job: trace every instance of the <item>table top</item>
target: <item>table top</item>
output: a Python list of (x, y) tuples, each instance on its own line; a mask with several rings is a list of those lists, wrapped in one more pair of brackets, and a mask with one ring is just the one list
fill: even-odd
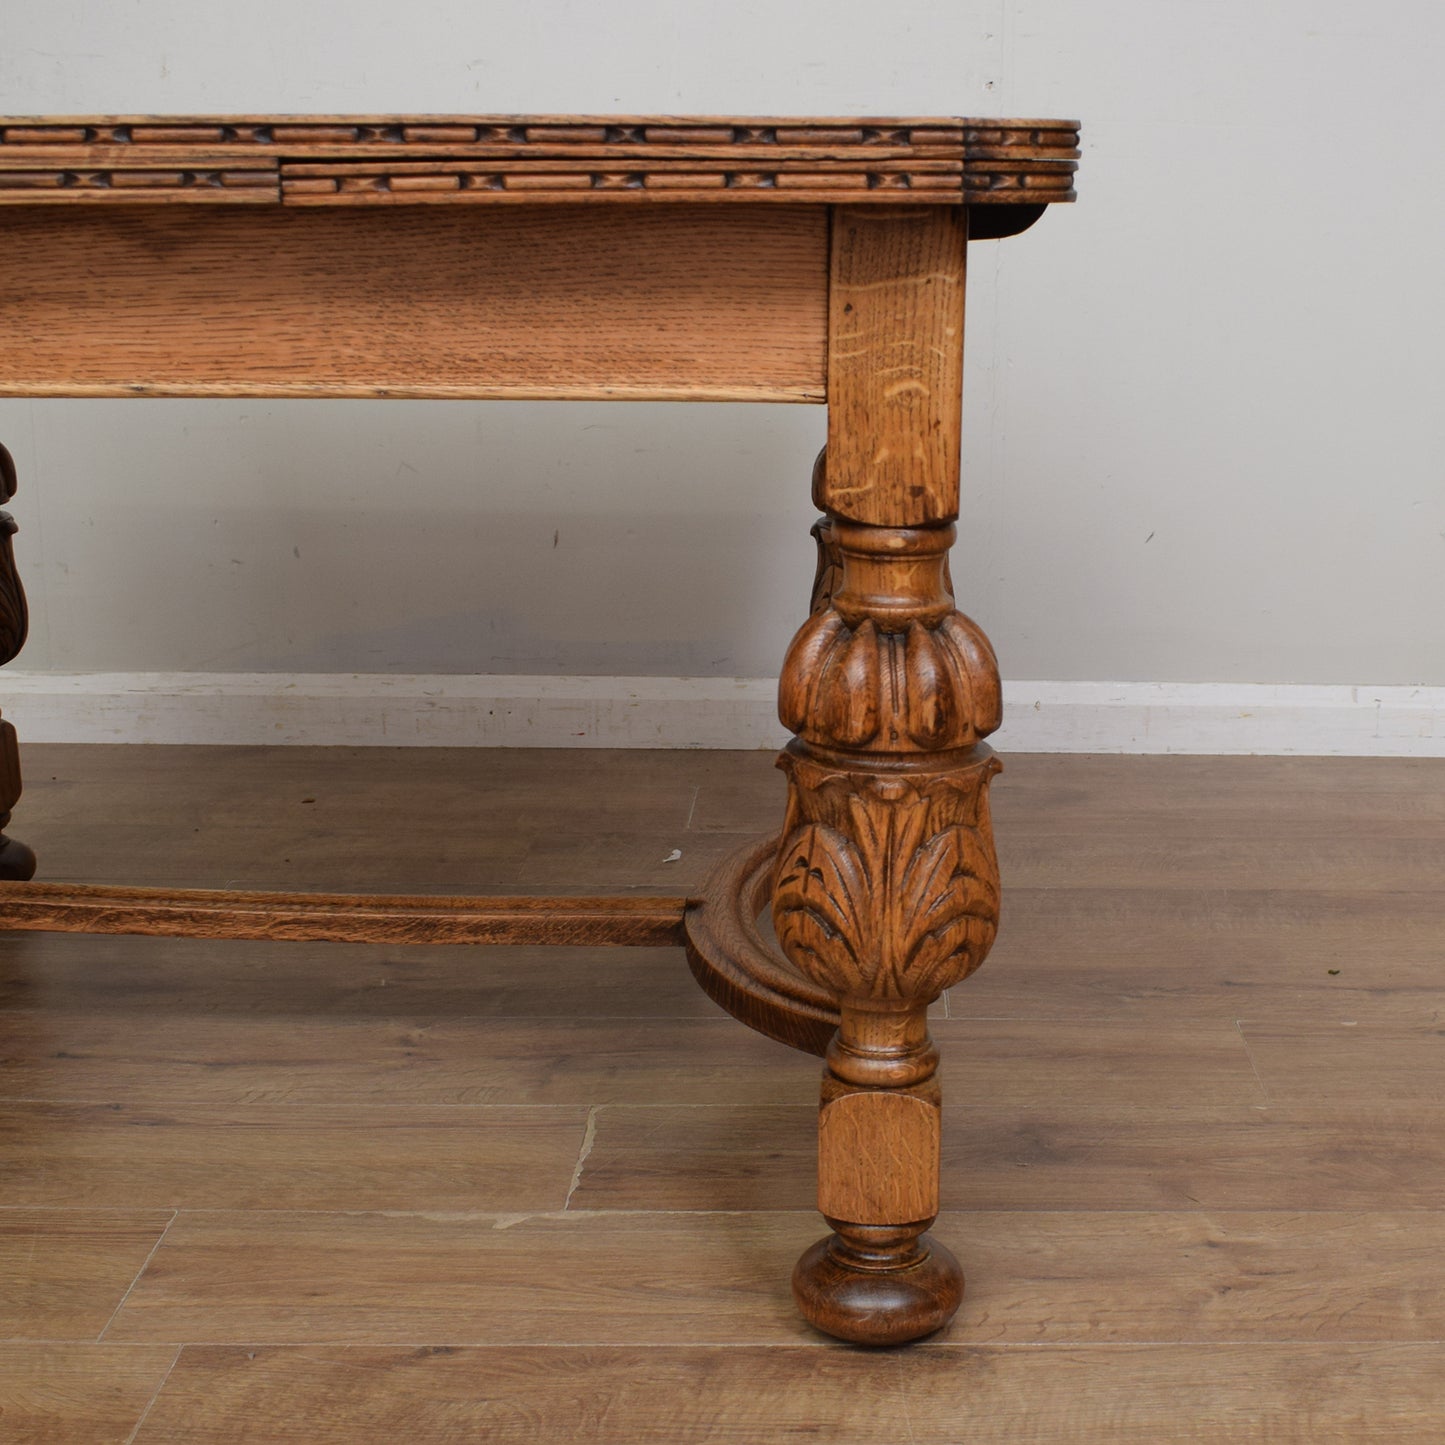
[(384, 205), (599, 201), (608, 203), (709, 202), (863, 203), (1033, 207), (1073, 200), (1079, 123), (1046, 119), (521, 116), (133, 116), (0, 118), (0, 205), (179, 203), (348, 207)]

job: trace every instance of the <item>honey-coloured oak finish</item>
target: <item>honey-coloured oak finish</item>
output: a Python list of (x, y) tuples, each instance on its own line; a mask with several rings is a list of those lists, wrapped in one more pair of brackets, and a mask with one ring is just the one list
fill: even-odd
[(859, 118), (495, 116), (264, 116), (186, 117), (111, 116), (0, 119), (0, 204), (126, 204), (136, 200), (162, 203), (343, 206), (601, 201), (640, 204), (683, 201), (954, 204), (1028, 207), (1071, 199), (1079, 133), (1076, 122), (1051, 120), (984, 121), (959, 118)]
[(867, 528), (834, 520), (822, 536), (840, 535), (837, 591), (821, 596), (784, 663), (780, 715), (798, 734), (780, 759), (789, 781), (789, 808), (778, 853), (772, 915), (779, 943), (802, 974), (832, 990), (840, 1000), (840, 1027), (827, 1049), (820, 1116), (819, 1207), (835, 1233), (803, 1256), (793, 1281), (804, 1314), (829, 1332), (864, 1343), (891, 1344), (934, 1332), (953, 1316), (964, 1284), (957, 1260), (925, 1233), (939, 1210), (939, 1057), (927, 1030), (926, 1006), (983, 962), (997, 930), (1000, 891), (986, 791), (999, 763), (981, 740), (999, 721), (997, 668), (982, 632), (953, 608), (943, 560), (954, 529)]
[(4, 926), (35, 931), (310, 942), (322, 941), (396, 944), (491, 944), (656, 946), (683, 943), (685, 901), (677, 898), (534, 896), (475, 898), (412, 896), (294, 894), (223, 890), (137, 888), (29, 883), (6, 890), (2, 903)]
[[(752, 1028), (825, 1059), (819, 1115), (818, 1205), (833, 1232), (802, 1255), (794, 1293), (808, 1321), (846, 1340), (886, 1345), (932, 1333), (951, 1319), (963, 1292), (959, 1262), (927, 1232), (940, 1210), (940, 1094), (927, 1006), (984, 961), (999, 922), (999, 888), (987, 788), (999, 765), (984, 740), (1000, 721), (999, 668), (983, 631), (956, 608), (947, 559), (959, 519), (960, 397), (967, 242), (1021, 232), (1051, 203), (1072, 200), (1078, 128), (1074, 121), (875, 117), (254, 116), (0, 118), (0, 395), (637, 398), (827, 403), (827, 445), (813, 472), (819, 556), (810, 612), (783, 661), (778, 715), (794, 736), (781, 758), (789, 796), (781, 831), (726, 860), (695, 897), (444, 897), (32, 884), (33, 854), (0, 834), (0, 928), (288, 942), (681, 944), (703, 989)], [(17, 654), (27, 628), (8, 515), (0, 512), (0, 664)], [(0, 827), (21, 793), (14, 728), (0, 720)], [(14, 494), (14, 465), (0, 447), (0, 491)]]
[(921, 212), (853, 207), (835, 208), (830, 261), (828, 383), (829, 431), (828, 465), (815, 473), (814, 502), (833, 517), (881, 526), (919, 526), (952, 520), (957, 515), (960, 438), (957, 413), (961, 393), (966, 219), (960, 208), (935, 208)]
[(822, 402), (826, 390), (827, 209), (797, 206), (733, 211), (687, 205), (641, 211), (553, 206), (480, 213), (457, 210), (352, 211), (221, 210), (158, 205), (76, 210), (39, 207), (0, 212), (6, 251), (0, 295), (0, 393), (35, 396), (346, 396)]

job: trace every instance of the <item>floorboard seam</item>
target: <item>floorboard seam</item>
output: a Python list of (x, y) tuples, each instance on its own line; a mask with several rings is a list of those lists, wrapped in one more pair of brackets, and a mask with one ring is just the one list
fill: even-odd
[(123, 1445), (133, 1445), (160, 1395), (172, 1374), (184, 1348), (183, 1344), (177, 1347), (171, 1361), (156, 1388), (126, 1439)]
[(1273, 1102), (1268, 1089), (1260, 1073), (1253, 1053), (1244, 1030), (1243, 1021), (1236, 1018), (1235, 1025), (1261, 1094), (1263, 1103), (1267, 1106)]
[(104, 1341), (106, 1334), (124, 1307), (134, 1289), (149, 1266), (179, 1214), (180, 1210), (172, 1210), (171, 1215), (154, 1244), (97, 1338), (97, 1343)]
[(908, 1401), (908, 1383), (905, 1375), (903, 1358), (895, 1353), (894, 1368), (902, 1421), (905, 1429), (908, 1445), (918, 1445)]
[[(701, 1218), (715, 1216), (769, 1218), (817, 1215), (814, 1206), (801, 1203), (793, 1206), (763, 1209), (703, 1207), (609, 1207), (515, 1210), (440, 1209), (421, 1206), (397, 1207), (341, 1207), (189, 1205), (172, 1212), (198, 1216), (217, 1214), (427, 1219), (453, 1222), (532, 1219), (567, 1219), (649, 1217)], [(1111, 1217), (1141, 1215), (1348, 1215), (1352, 1216), (1445, 1215), (1445, 1205), (1428, 1204), (1375, 1206), (1342, 1204), (1319, 1207), (1274, 1204), (1258, 1205), (1142, 1205), (1123, 1207), (1085, 1207), (1049, 1204), (1035, 1207), (947, 1206), (938, 1217), (1073, 1215)], [(0, 1205), (0, 1213), (91, 1214), (131, 1214), (164, 1210), (166, 1206)]]

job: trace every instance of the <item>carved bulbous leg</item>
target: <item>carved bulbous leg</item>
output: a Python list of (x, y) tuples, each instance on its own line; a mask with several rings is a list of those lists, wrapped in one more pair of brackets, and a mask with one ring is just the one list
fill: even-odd
[(963, 1275), (953, 1255), (926, 1234), (938, 1211), (940, 1093), (925, 1011), (932, 1000), (983, 962), (996, 930), (1000, 900), (986, 789), (999, 764), (981, 738), (999, 722), (999, 683), (992, 652), (978, 627), (954, 610), (945, 565), (954, 527), (872, 528), (833, 519), (817, 529), (822, 555), (813, 612), (788, 653), (780, 694), (782, 719), (798, 734), (779, 760), (789, 780), (789, 802), (774, 885), (773, 918), (778, 940), (795, 967), (841, 999), (841, 1025), (828, 1050), (820, 1113), (819, 1208), (835, 1232), (805, 1253), (794, 1272), (794, 1293), (807, 1319), (832, 1334), (864, 1344), (889, 1345), (934, 1332), (951, 1318), (962, 1298)]
[[(18, 527), (8, 513), (0, 511), (0, 665), (10, 662), (21, 651), (28, 632), (28, 608), (13, 554), (13, 537)], [(0, 718), (0, 830), (8, 826), (12, 810), (21, 795), (22, 787), (17, 738), (13, 725)], [(25, 844), (7, 837), (0, 831), (0, 880), (23, 881), (33, 877), (36, 867), (35, 855)], [(16, 473), (10, 453), (0, 444), (0, 498), (9, 501), (16, 492)]]

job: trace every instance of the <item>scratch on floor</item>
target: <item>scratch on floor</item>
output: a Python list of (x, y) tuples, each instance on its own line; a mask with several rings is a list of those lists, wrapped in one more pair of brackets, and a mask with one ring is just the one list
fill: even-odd
[(569, 1188), (563, 1206), (564, 1211), (570, 1208), (573, 1196), (580, 1184), (586, 1162), (595, 1144), (598, 1107), (594, 1106), (589, 1109), (578, 1159), (575, 1166)]
[(492, 1226), (495, 1231), (502, 1231), (517, 1226), (538, 1216), (534, 1213), (501, 1214), (494, 1217)]

